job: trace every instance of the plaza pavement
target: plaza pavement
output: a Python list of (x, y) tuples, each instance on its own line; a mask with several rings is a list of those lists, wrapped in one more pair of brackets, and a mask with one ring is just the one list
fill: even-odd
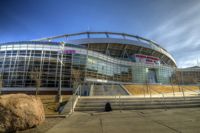
[(121, 111), (105, 112), (76, 112), (71, 116), (61, 121), (52, 128), (47, 131), (47, 133), (200, 133), (200, 108), (183, 108), (181, 109), (172, 109), (166, 110), (162, 109), (144, 110)]

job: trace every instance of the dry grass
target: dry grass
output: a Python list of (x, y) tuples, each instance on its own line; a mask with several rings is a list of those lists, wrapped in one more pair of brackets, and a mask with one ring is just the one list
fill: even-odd
[[(44, 133), (46, 132), (51, 128), (66, 118), (60, 118), (56, 117), (58, 118), (45, 118), (45, 121), (40, 125), (36, 127), (32, 128), (22, 131), (18, 131), (15, 133)], [(5, 133), (5, 130), (4, 129), (0, 127), (0, 133)]]
[(153, 94), (157, 94), (161, 92), (164, 93), (166, 93), (181, 92), (183, 88), (184, 91), (192, 91), (199, 90), (199, 87), (197, 86), (184, 86), (172, 85), (174, 86), (168, 85), (148, 85), (148, 88), (147, 85), (144, 85), (140, 84), (138, 85), (124, 85), (125, 87), (131, 94), (136, 95), (143, 95), (145, 92), (145, 94), (149, 94), (151, 90), (152, 95)]
[(124, 85), (124, 86), (131, 94), (136, 95), (140, 95), (146, 93), (147, 93), (146, 85)]
[[(39, 96), (43, 103), (45, 112), (45, 115), (55, 115), (59, 113), (57, 111), (56, 113), (57, 106), (58, 108), (58, 104), (59, 103), (55, 102), (55, 97), (57, 96), (53, 95), (39, 95)], [(63, 99), (63, 102), (69, 101), (67, 100), (69, 99), (71, 95), (62, 95)]]

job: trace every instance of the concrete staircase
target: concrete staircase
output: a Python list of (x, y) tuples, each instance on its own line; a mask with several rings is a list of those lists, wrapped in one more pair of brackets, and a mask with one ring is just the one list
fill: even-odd
[(130, 110), (149, 109), (158, 109), (177, 108), (183, 108), (196, 107), (200, 107), (200, 97), (186, 97), (185, 99), (182, 97), (167, 97), (163, 99), (163, 98), (156, 97), (152, 98), (136, 98), (129, 96), (130, 97), (127, 96), (125, 97), (81, 97), (79, 98), (75, 108), (75, 111), (104, 111), (105, 104), (108, 102), (111, 103), (112, 109), (115, 110)]

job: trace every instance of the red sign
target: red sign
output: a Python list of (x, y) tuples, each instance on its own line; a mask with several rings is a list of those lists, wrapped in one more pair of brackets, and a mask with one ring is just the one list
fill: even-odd
[(147, 55), (139, 54), (134, 54), (136, 62), (141, 62), (147, 64), (159, 64), (160, 63), (160, 59), (159, 58)]

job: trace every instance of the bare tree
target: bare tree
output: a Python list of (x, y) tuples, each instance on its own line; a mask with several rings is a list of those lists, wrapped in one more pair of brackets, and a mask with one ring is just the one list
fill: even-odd
[(39, 92), (39, 89), (41, 85), (42, 79), (41, 81), (41, 77), (42, 73), (39, 71), (37, 71), (39, 70), (35, 68), (32, 72), (31, 70), (30, 76), (33, 81), (35, 81), (36, 92), (35, 95), (37, 96)]
[(79, 69), (72, 69), (72, 75), (73, 87), (76, 88), (77, 88), (81, 81), (81, 73)]

